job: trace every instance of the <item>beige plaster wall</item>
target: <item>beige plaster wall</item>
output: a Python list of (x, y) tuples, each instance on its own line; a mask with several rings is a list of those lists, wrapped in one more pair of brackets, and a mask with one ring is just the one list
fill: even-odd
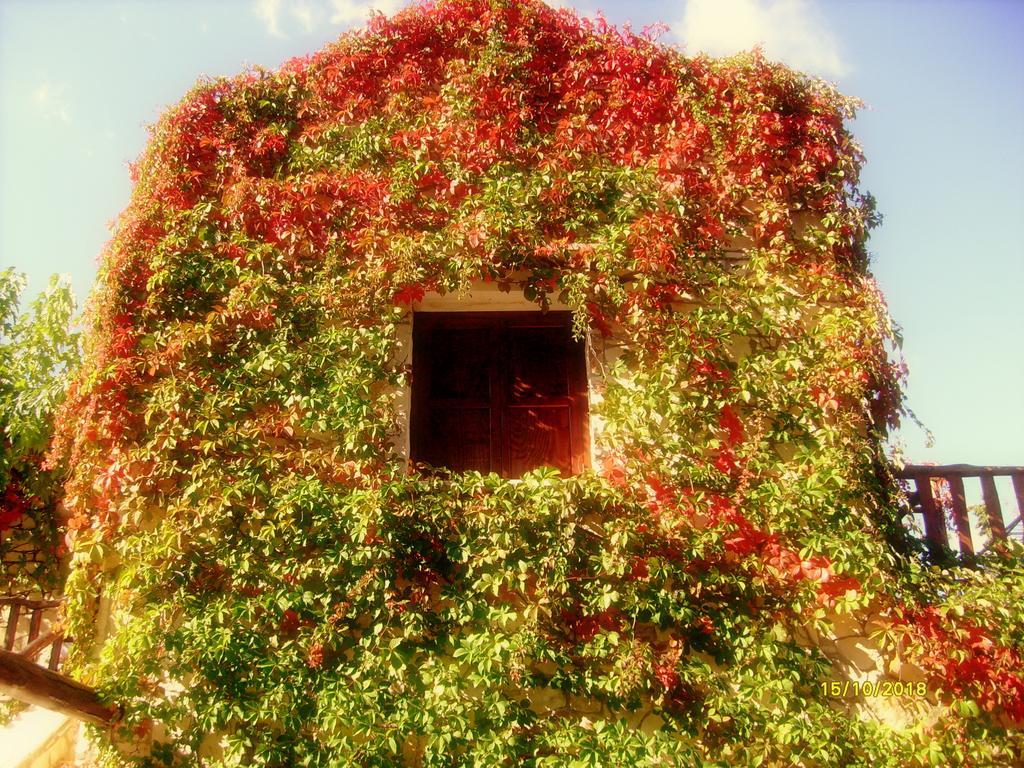
[[(826, 621), (827, 633), (808, 625), (794, 635), (796, 642), (806, 647), (817, 647), (832, 663), (834, 680), (843, 684), (843, 693), (832, 696), (837, 705), (849, 705), (862, 719), (876, 721), (898, 730), (905, 730), (935, 720), (939, 713), (938, 700), (939, 692), (929, 685), (924, 671), (902, 658), (896, 649), (883, 645), (879, 636), (888, 625), (876, 610), (870, 608), (855, 613), (830, 615)], [(925, 690), (924, 697), (918, 694), (919, 687)]]

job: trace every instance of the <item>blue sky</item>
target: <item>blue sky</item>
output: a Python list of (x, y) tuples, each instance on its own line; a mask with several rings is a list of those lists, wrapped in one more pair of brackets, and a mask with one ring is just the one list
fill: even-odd
[[(612, 22), (631, 21), (636, 29), (660, 20), (671, 27), (664, 41), (720, 55), (761, 43), (769, 56), (837, 82), (843, 91), (869, 104), (853, 126), (868, 158), (862, 185), (876, 196), (885, 221), (872, 237), (873, 269), (906, 338), (904, 350), (910, 369), (909, 404), (935, 435), (932, 448), (912, 425), (901, 432), (906, 455), (916, 461), (1024, 465), (1024, 240), (1016, 230), (1024, 221), (1024, 6), (1011, 0), (866, 0), (838, 2), (803, 0), (582, 0), (576, 7), (587, 16), (600, 8)], [(312, 52), (364, 17), (371, 6), (390, 12), (397, 0), (268, 0), (229, 2), (0, 0), (0, 267), (13, 266), (29, 275), (31, 292), (39, 291), (52, 272), (68, 273), (81, 300), (87, 295), (111, 221), (126, 204), (130, 191), (127, 164), (142, 151), (147, 126), (202, 75), (231, 75), (252, 64), (274, 67), (291, 56)]]

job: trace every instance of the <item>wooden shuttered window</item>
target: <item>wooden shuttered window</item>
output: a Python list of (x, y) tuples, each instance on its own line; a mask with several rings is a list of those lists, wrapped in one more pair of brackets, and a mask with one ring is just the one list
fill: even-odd
[(427, 312), (414, 314), (411, 437), (412, 461), (459, 471), (475, 470), (514, 478), (540, 466), (552, 466), (568, 476), (584, 470), (589, 450), (585, 353), (583, 344), (572, 337), (570, 312), (536, 312), (440, 313)]

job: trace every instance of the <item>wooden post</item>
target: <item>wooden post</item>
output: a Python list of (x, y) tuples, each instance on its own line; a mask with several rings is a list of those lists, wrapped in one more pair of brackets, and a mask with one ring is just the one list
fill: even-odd
[(4, 649), (9, 651), (13, 650), (17, 634), (18, 624), (20, 619), (21, 605), (16, 602), (12, 602), (9, 609), (8, 620), (4, 641)]
[(915, 477), (915, 481), (921, 505), (925, 528), (926, 540), (934, 551), (937, 547), (940, 552), (949, 548), (947, 530), (942, 512), (936, 504), (931, 485), (931, 478), (927, 475), (922, 474)]
[(32, 612), (31, 616), (28, 642), (34, 641), (39, 636), (41, 628), (44, 610), (40, 608), (35, 608)]
[(971, 555), (975, 554), (971, 533), (969, 516), (965, 498), (963, 478), (957, 475), (945, 477), (949, 485), (952, 502), (953, 517), (957, 530), (959, 542), (960, 552)]
[(16, 654), (0, 650), (0, 691), (20, 700), (62, 713), (98, 725), (111, 725), (120, 718), (119, 708), (102, 703), (94, 690), (67, 677), (44, 668)]
[(1024, 472), (1018, 472), (1012, 475), (1012, 481), (1018, 508), (1018, 517), (1024, 520)]
[(994, 477), (988, 474), (980, 476), (984, 502), (992, 535), (992, 542), (1004, 541), (1007, 536), (1003, 519), (1000, 501)]
[(57, 637), (57, 638), (51, 647), (50, 657), (48, 667), (52, 671), (56, 672), (60, 664), (61, 658), (61, 652), (65, 641), (62, 635)]

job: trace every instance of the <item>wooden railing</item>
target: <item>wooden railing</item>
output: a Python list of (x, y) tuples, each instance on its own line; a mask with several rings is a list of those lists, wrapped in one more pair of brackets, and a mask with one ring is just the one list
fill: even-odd
[[(6, 609), (6, 624), (3, 629), (3, 647), (0, 651), (0, 691), (15, 698), (69, 715), (93, 724), (110, 724), (118, 718), (119, 710), (101, 702), (95, 691), (58, 672), (64, 647), (69, 641), (57, 624), (60, 600), (34, 599), (15, 596), (0, 597), (0, 610)], [(49, 652), (46, 668), (35, 661), (47, 647)]]
[[(6, 623), (3, 636), (3, 649), (9, 652), (13, 652), (28, 659), (34, 659), (40, 655), (43, 650), (49, 647), (48, 668), (54, 672), (59, 668), (63, 647), (66, 641), (61, 632), (50, 629), (43, 634), (42, 630), (44, 621), (48, 619), (51, 625), (56, 622), (61, 601), (54, 599), (33, 599), (16, 596), (0, 597), (0, 610), (6, 609)], [(19, 631), (27, 619), (28, 626), (27, 632)]]
[[(1008, 467), (957, 465), (907, 465), (897, 476), (909, 482), (908, 497), (912, 511), (922, 517), (926, 543), (934, 555), (957, 551), (964, 556), (972, 556), (992, 547), (997, 547), (1011, 537), (1020, 538), (1024, 528), (1020, 518), (1024, 508), (1024, 467)], [(987, 541), (975, 541), (965, 487), (964, 479), (979, 482), (984, 516), (980, 529), (987, 528)], [(1009, 477), (1016, 508), (1016, 515), (1009, 523), (1006, 519), (1004, 509), (1013, 510), (1000, 497), (996, 477)], [(952, 523), (955, 544), (951, 544), (947, 517)]]

